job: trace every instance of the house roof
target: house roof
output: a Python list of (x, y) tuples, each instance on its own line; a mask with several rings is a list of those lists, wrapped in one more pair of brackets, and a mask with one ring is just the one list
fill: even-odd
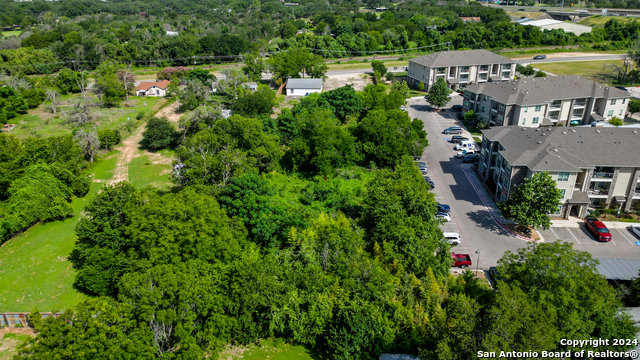
[(551, 19), (542, 19), (540, 20), (532, 20), (522, 23), (521, 24), (521, 25), (525, 25), (542, 26), (551, 25), (559, 23), (562, 23), (562, 21), (555, 20)]
[(631, 280), (637, 277), (640, 269), (640, 260), (636, 259), (614, 258), (596, 258), (600, 262), (596, 267), (599, 273), (608, 279), (621, 280)]
[(634, 156), (620, 156), (626, 153), (636, 153), (640, 151), (640, 130), (632, 128), (573, 127), (527, 128), (516, 126), (504, 126), (481, 130), (488, 141), (499, 141), (504, 149), (499, 152), (513, 166), (526, 166), (533, 171), (562, 171), (577, 172), (581, 169), (591, 168), (598, 166), (640, 167), (640, 159)]
[(514, 63), (514, 60), (495, 54), (486, 50), (461, 50), (457, 51), (446, 51), (438, 52), (414, 58), (408, 61), (411, 62), (428, 67), (449, 66), (461, 66), (482, 65), (486, 65), (498, 63)]
[(323, 79), (312, 79), (306, 78), (304, 79), (288, 79), (286, 87), (289, 89), (322, 89)]
[(469, 85), (466, 89), (473, 93), (486, 95), (496, 101), (508, 105), (538, 105), (557, 100), (583, 98), (629, 98), (631, 93), (614, 87), (608, 87), (589, 80), (572, 75), (567, 76), (558, 76), (520, 79), (512, 81), (498, 82), (486, 82)]
[(170, 81), (168, 80), (163, 80), (159, 82), (141, 82), (136, 88), (136, 90), (141, 90), (145, 91), (154, 86), (156, 86), (162, 89), (166, 89), (170, 83)]

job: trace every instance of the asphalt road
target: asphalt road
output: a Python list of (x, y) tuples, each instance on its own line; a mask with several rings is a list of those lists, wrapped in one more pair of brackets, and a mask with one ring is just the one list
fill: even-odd
[[(411, 118), (417, 118), (423, 121), (429, 143), (425, 151), (422, 161), (426, 162), (429, 169), (428, 175), (435, 183), (434, 193), (438, 202), (450, 205), (451, 209), (452, 221), (442, 225), (443, 231), (451, 231), (458, 232), (462, 238), (462, 243), (451, 250), (457, 253), (465, 253), (472, 256), (474, 270), (477, 263), (480, 269), (487, 270), (490, 266), (495, 266), (506, 250), (516, 251), (522, 247), (526, 247), (528, 242), (513, 236), (496, 223), (469, 181), (461, 166), (462, 161), (454, 158), (453, 144), (446, 142), (441, 130), (454, 125), (453, 120), (450, 116), (446, 118), (437, 113), (430, 112), (430, 108), (424, 99), (410, 100), (407, 107)], [(461, 104), (462, 100), (460, 96), (455, 96), (449, 106)], [(478, 258), (477, 249), (480, 253), (480, 262), (476, 262)]]
[(539, 233), (544, 237), (546, 242), (554, 241), (558, 239), (572, 243), (574, 249), (589, 252), (596, 258), (640, 258), (640, 246), (635, 242), (640, 242), (640, 237), (635, 236), (630, 230), (623, 228), (609, 228), (613, 240), (609, 242), (599, 242), (594, 237), (586, 228), (583, 224), (577, 223), (570, 226), (564, 226), (552, 227), (548, 230), (543, 230)]

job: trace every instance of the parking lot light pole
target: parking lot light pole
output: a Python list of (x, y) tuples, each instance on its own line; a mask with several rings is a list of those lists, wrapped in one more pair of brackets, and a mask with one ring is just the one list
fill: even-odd
[(479, 249), (474, 253), (478, 254), (477, 262), (476, 267), (476, 278), (478, 275), (478, 270), (480, 255), (480, 251)]

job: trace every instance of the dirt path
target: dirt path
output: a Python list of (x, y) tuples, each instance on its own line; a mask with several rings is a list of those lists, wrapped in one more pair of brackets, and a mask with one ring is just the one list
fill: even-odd
[[(128, 180), (129, 169), (129, 165), (134, 158), (140, 156), (149, 156), (150, 161), (154, 164), (170, 165), (173, 160), (156, 153), (152, 153), (144, 150), (140, 154), (140, 144), (143, 139), (143, 133), (147, 125), (143, 123), (132, 135), (128, 137), (118, 146), (114, 148), (120, 151), (114, 172), (113, 178), (106, 183), (110, 184), (114, 184), (119, 182)], [(165, 117), (172, 122), (177, 123), (181, 115), (176, 112), (178, 105), (178, 101), (158, 111), (155, 116), (158, 118)]]

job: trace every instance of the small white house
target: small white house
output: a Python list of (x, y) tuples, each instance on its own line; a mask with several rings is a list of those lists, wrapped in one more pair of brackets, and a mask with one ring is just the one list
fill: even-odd
[(312, 93), (321, 93), (323, 89), (323, 79), (291, 79), (291, 78), (287, 80), (286, 87), (286, 96), (304, 96), (308, 95)]
[(137, 86), (136, 91), (136, 96), (147, 96), (162, 97), (166, 96), (168, 85), (169, 87), (170, 81), (168, 80), (163, 80), (159, 82), (142, 82)]

